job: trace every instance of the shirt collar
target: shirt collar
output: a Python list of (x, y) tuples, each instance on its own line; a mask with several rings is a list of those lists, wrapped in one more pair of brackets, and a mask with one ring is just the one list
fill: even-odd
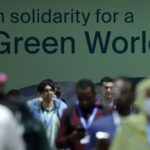
[(41, 110), (44, 111), (50, 112), (56, 109), (56, 106), (54, 101), (53, 104), (51, 108), (46, 108), (42, 105), (42, 101), (41, 104)]

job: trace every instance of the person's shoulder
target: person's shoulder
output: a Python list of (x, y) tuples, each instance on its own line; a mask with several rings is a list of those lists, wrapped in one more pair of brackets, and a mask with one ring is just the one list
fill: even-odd
[(123, 119), (125, 123), (134, 124), (138, 123), (139, 122), (144, 119), (144, 117), (143, 113), (138, 113), (140, 114), (135, 115), (137, 114), (132, 114), (124, 119)]
[(68, 118), (72, 117), (72, 116), (76, 111), (76, 104), (74, 104), (70, 106), (63, 110), (63, 116), (64, 118)]
[(0, 120), (0, 124), (7, 122), (9, 122), (14, 119), (13, 115), (11, 111), (12, 110), (9, 110), (6, 106), (0, 105), (0, 116), (1, 114)]
[(95, 105), (99, 110), (102, 114), (104, 116), (108, 116), (106, 115), (112, 114), (113, 110), (112, 107), (108, 106), (104, 106), (101, 102), (102, 101), (96, 100), (95, 103)]
[(140, 114), (135, 115), (137, 114), (133, 114), (129, 116), (124, 119), (122, 119), (122, 124), (125, 128), (129, 128), (133, 130), (135, 129), (138, 130), (136, 129), (141, 129), (141, 127), (144, 127), (146, 123), (146, 116), (142, 113), (138, 113)]
[(68, 107), (67, 104), (60, 99), (60, 106), (65, 109)]

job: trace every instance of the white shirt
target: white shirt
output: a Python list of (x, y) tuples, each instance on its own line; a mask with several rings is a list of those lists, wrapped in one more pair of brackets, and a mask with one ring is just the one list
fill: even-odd
[(15, 118), (11, 112), (8, 108), (2, 105), (0, 105), (0, 150), (25, 150), (25, 146), (23, 141), (21, 133), (19, 133), (18, 126)]

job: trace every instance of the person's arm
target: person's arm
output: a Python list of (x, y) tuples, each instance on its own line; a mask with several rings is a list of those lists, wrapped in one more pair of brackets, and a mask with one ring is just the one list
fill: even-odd
[(69, 146), (68, 135), (66, 133), (67, 128), (66, 124), (67, 110), (65, 110), (62, 116), (60, 123), (60, 127), (57, 134), (56, 141), (56, 145), (58, 149), (68, 148)]
[(9, 150), (25, 150), (25, 143), (23, 141), (22, 135), (20, 134), (18, 130), (19, 126), (17, 125), (13, 119), (13, 117), (10, 121), (12, 122), (10, 124), (9, 122), (8, 129), (6, 125), (7, 131), (7, 145), (8, 143), (7, 148)]
[(27, 104), (30, 109), (31, 109), (33, 105), (38, 106), (36, 105), (40, 105), (38, 104), (42, 101), (41, 97), (37, 97), (39, 98), (35, 98), (27, 101)]
[(22, 136), (22, 131), (18, 129), (21, 129), (17, 123), (14, 116), (12, 115), (11, 111), (3, 106), (0, 106), (0, 116), (1, 114), (0, 123), (0, 150), (6, 150), (4, 149), (11, 150), (25, 150), (25, 146)]
[(70, 124), (70, 120), (72, 116), (71, 110), (65, 110), (61, 119), (61, 123), (60, 128), (58, 131), (57, 137), (56, 140), (56, 145), (58, 149), (69, 148), (74, 142), (79, 141), (85, 136), (85, 132), (83, 128), (83, 131), (82, 128), (72, 128), (72, 126)]

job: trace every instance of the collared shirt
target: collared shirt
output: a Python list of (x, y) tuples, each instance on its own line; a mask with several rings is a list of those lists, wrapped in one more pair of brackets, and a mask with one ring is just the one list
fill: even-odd
[(62, 115), (64, 110), (67, 109), (67, 104), (62, 101), (62, 100), (57, 98), (55, 94), (53, 97), (54, 102), (55, 101), (58, 108), (58, 112), (60, 117), (60, 119)]
[(106, 106), (112, 108), (110, 109), (115, 109), (115, 105), (113, 100), (109, 103), (104, 104), (103, 101), (103, 97), (99, 95), (98, 94), (97, 98), (103, 106)]
[(59, 117), (56, 105), (55, 104), (54, 102), (53, 105), (51, 109), (46, 109), (48, 108), (41, 107), (41, 117), (42, 121), (44, 124), (47, 134), (48, 140), (50, 147), (50, 149), (56, 150), (57, 149), (55, 145), (55, 139), (58, 129), (60, 125)]
[(46, 108), (42, 105), (42, 101), (41, 103), (41, 107), (40, 110), (41, 116), (41, 120), (44, 124), (45, 128), (48, 129), (51, 125), (53, 121), (53, 119), (55, 116), (55, 114), (58, 118), (59, 117), (58, 114), (56, 105), (54, 102), (53, 105), (52, 104), (51, 108)]
[[(59, 117), (61, 118), (62, 115), (64, 110), (67, 109), (67, 105), (62, 101), (59, 99), (57, 99), (57, 98), (54, 94), (53, 99), (55, 102), (56, 106), (58, 109)], [(41, 103), (42, 99), (41, 97), (38, 97), (31, 100), (27, 100), (29, 101), (27, 103), (30, 108), (33, 106), (37, 106), (38, 108), (40, 101)]]
[(58, 111), (59, 107), (57, 106), (57, 102), (55, 101), (53, 102), (53, 106), (49, 109), (45, 108), (41, 105), (42, 101), (40, 98), (39, 99), (35, 99), (28, 104), (32, 112), (35, 116), (36, 117), (41, 120), (41, 121), (44, 125), (46, 130), (48, 141), (51, 150), (57, 150), (56, 146), (55, 145), (55, 140), (58, 129), (60, 125), (59, 113)]

